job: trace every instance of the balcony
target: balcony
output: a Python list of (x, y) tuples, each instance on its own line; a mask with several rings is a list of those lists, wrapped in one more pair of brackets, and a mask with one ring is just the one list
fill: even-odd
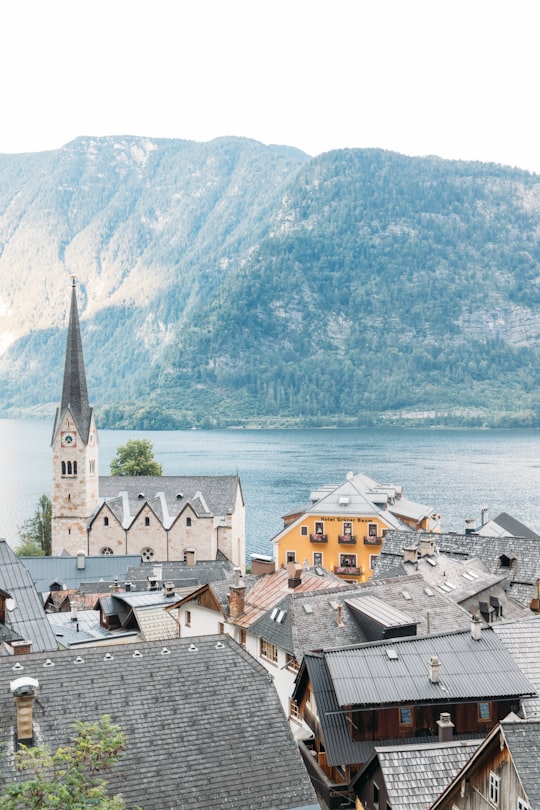
[(363, 572), (362, 568), (358, 567), (346, 566), (334, 566), (333, 572), (338, 575), (353, 576), (362, 576)]
[(328, 541), (328, 536), (325, 534), (316, 533), (318, 534), (310, 534), (310, 542), (313, 543), (327, 543)]
[(377, 545), (377, 546), (382, 544), (382, 537), (374, 536), (365, 536), (364, 539), (364, 544), (367, 545)]
[(343, 544), (347, 544), (352, 545), (356, 544), (356, 536), (348, 534), (344, 535), (339, 535), (338, 538), (338, 543)]

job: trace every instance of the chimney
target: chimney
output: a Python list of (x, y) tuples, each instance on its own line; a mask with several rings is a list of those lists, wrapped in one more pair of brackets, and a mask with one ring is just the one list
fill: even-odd
[(10, 682), (10, 689), (15, 699), (17, 718), (17, 741), (19, 744), (30, 745), (33, 743), (33, 704), (36, 698), (39, 682), (35, 679), (28, 677), (22, 677)]
[(255, 576), (274, 573), (275, 569), (275, 561), (271, 557), (263, 555), (251, 554), (251, 573)]
[(430, 659), (430, 663), (429, 678), (431, 683), (436, 684), (440, 683), (440, 662), (437, 656), (433, 655)]
[(302, 572), (302, 568), (300, 564), (295, 562), (291, 562), (287, 564), (288, 582), (288, 587), (292, 589), (297, 588), (301, 583)]
[(471, 634), (473, 639), (477, 640), (477, 641), (481, 639), (482, 623), (478, 614), (474, 614), (471, 621)]
[(439, 742), (450, 742), (453, 738), (453, 733), (454, 725), (451, 720), (451, 714), (443, 712), (440, 714), (440, 718), (437, 722), (438, 728), (438, 738)]
[(420, 557), (428, 556), (432, 556), (435, 550), (435, 546), (433, 538), (429, 537), (422, 537), (420, 540)]
[(230, 586), (228, 596), (230, 617), (235, 619), (244, 613), (245, 605), (245, 585), (241, 575), (241, 568), (234, 568), (233, 582)]
[(488, 507), (484, 505), (481, 509), (481, 526), (484, 526), (488, 521)]
[(10, 642), (14, 655), (20, 655), (25, 654), (31, 651), (32, 640), (21, 639), (19, 640), (14, 640)]
[(166, 598), (170, 598), (175, 596), (175, 587), (174, 582), (168, 581), (164, 583), (164, 594)]
[(343, 616), (343, 607), (342, 603), (339, 603), (337, 607), (337, 626), (340, 627), (344, 627)]
[(148, 584), (147, 589), (150, 591), (156, 591), (159, 589), (158, 586), (158, 581), (156, 576), (149, 575), (147, 578)]
[(77, 554), (77, 569), (80, 570), (85, 569), (86, 560), (86, 556), (84, 551), (78, 551)]
[(413, 563), (417, 563), (418, 559), (418, 548), (410, 546), (412, 547), (403, 547), (403, 560), (406, 564), (408, 562)]

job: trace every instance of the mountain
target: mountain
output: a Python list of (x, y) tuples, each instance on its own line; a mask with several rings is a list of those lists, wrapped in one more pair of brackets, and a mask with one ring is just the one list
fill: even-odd
[(70, 273), (76, 273), (80, 286), (80, 307), (89, 389), (102, 426), (158, 427), (173, 426), (391, 424), (540, 425), (538, 353), (540, 338), (540, 176), (499, 165), (407, 157), (382, 150), (339, 150), (312, 158), (290, 147), (266, 146), (246, 139), (222, 138), (208, 143), (121, 137), (81, 138), (52, 153), (0, 156), (0, 406), (3, 415), (52, 412), (60, 393)]

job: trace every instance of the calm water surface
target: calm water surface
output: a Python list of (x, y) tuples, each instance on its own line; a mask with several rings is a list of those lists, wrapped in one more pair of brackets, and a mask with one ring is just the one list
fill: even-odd
[[(466, 517), (480, 518), (481, 507), (488, 506), (490, 518), (505, 510), (536, 531), (540, 531), (540, 430), (442, 430), (389, 428), (378, 429), (195, 431), (100, 431), (100, 472), (106, 475), (117, 447), (131, 438), (148, 437), (153, 443), (156, 457), (168, 475), (239, 474), (246, 503), (247, 552), (271, 553), (270, 540), (282, 526), (281, 516), (293, 506), (307, 502), (311, 489), (326, 483), (342, 483), (348, 471), (363, 472), (382, 482), (401, 484), (407, 497), (432, 507), (442, 515), (443, 531), (463, 531)], [(51, 443), (52, 421), (0, 420), (0, 535), (14, 546), (18, 543), (17, 526), (33, 514), (39, 495), (51, 492)]]

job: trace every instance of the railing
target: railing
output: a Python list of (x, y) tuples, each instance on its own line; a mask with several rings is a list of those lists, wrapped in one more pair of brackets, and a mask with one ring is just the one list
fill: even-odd
[(362, 568), (349, 566), (335, 566), (333, 570), (335, 574), (341, 575), (356, 576), (361, 576), (363, 572)]
[(315, 543), (327, 543), (328, 541), (328, 537), (326, 534), (322, 534), (316, 533), (318, 534), (310, 534), (310, 542)]
[(356, 544), (356, 536), (347, 534), (348, 535), (339, 535), (338, 538), (338, 543), (343, 544)]
[(372, 536), (365, 536), (364, 539), (364, 544), (367, 545), (381, 545), (382, 543), (382, 537)]

